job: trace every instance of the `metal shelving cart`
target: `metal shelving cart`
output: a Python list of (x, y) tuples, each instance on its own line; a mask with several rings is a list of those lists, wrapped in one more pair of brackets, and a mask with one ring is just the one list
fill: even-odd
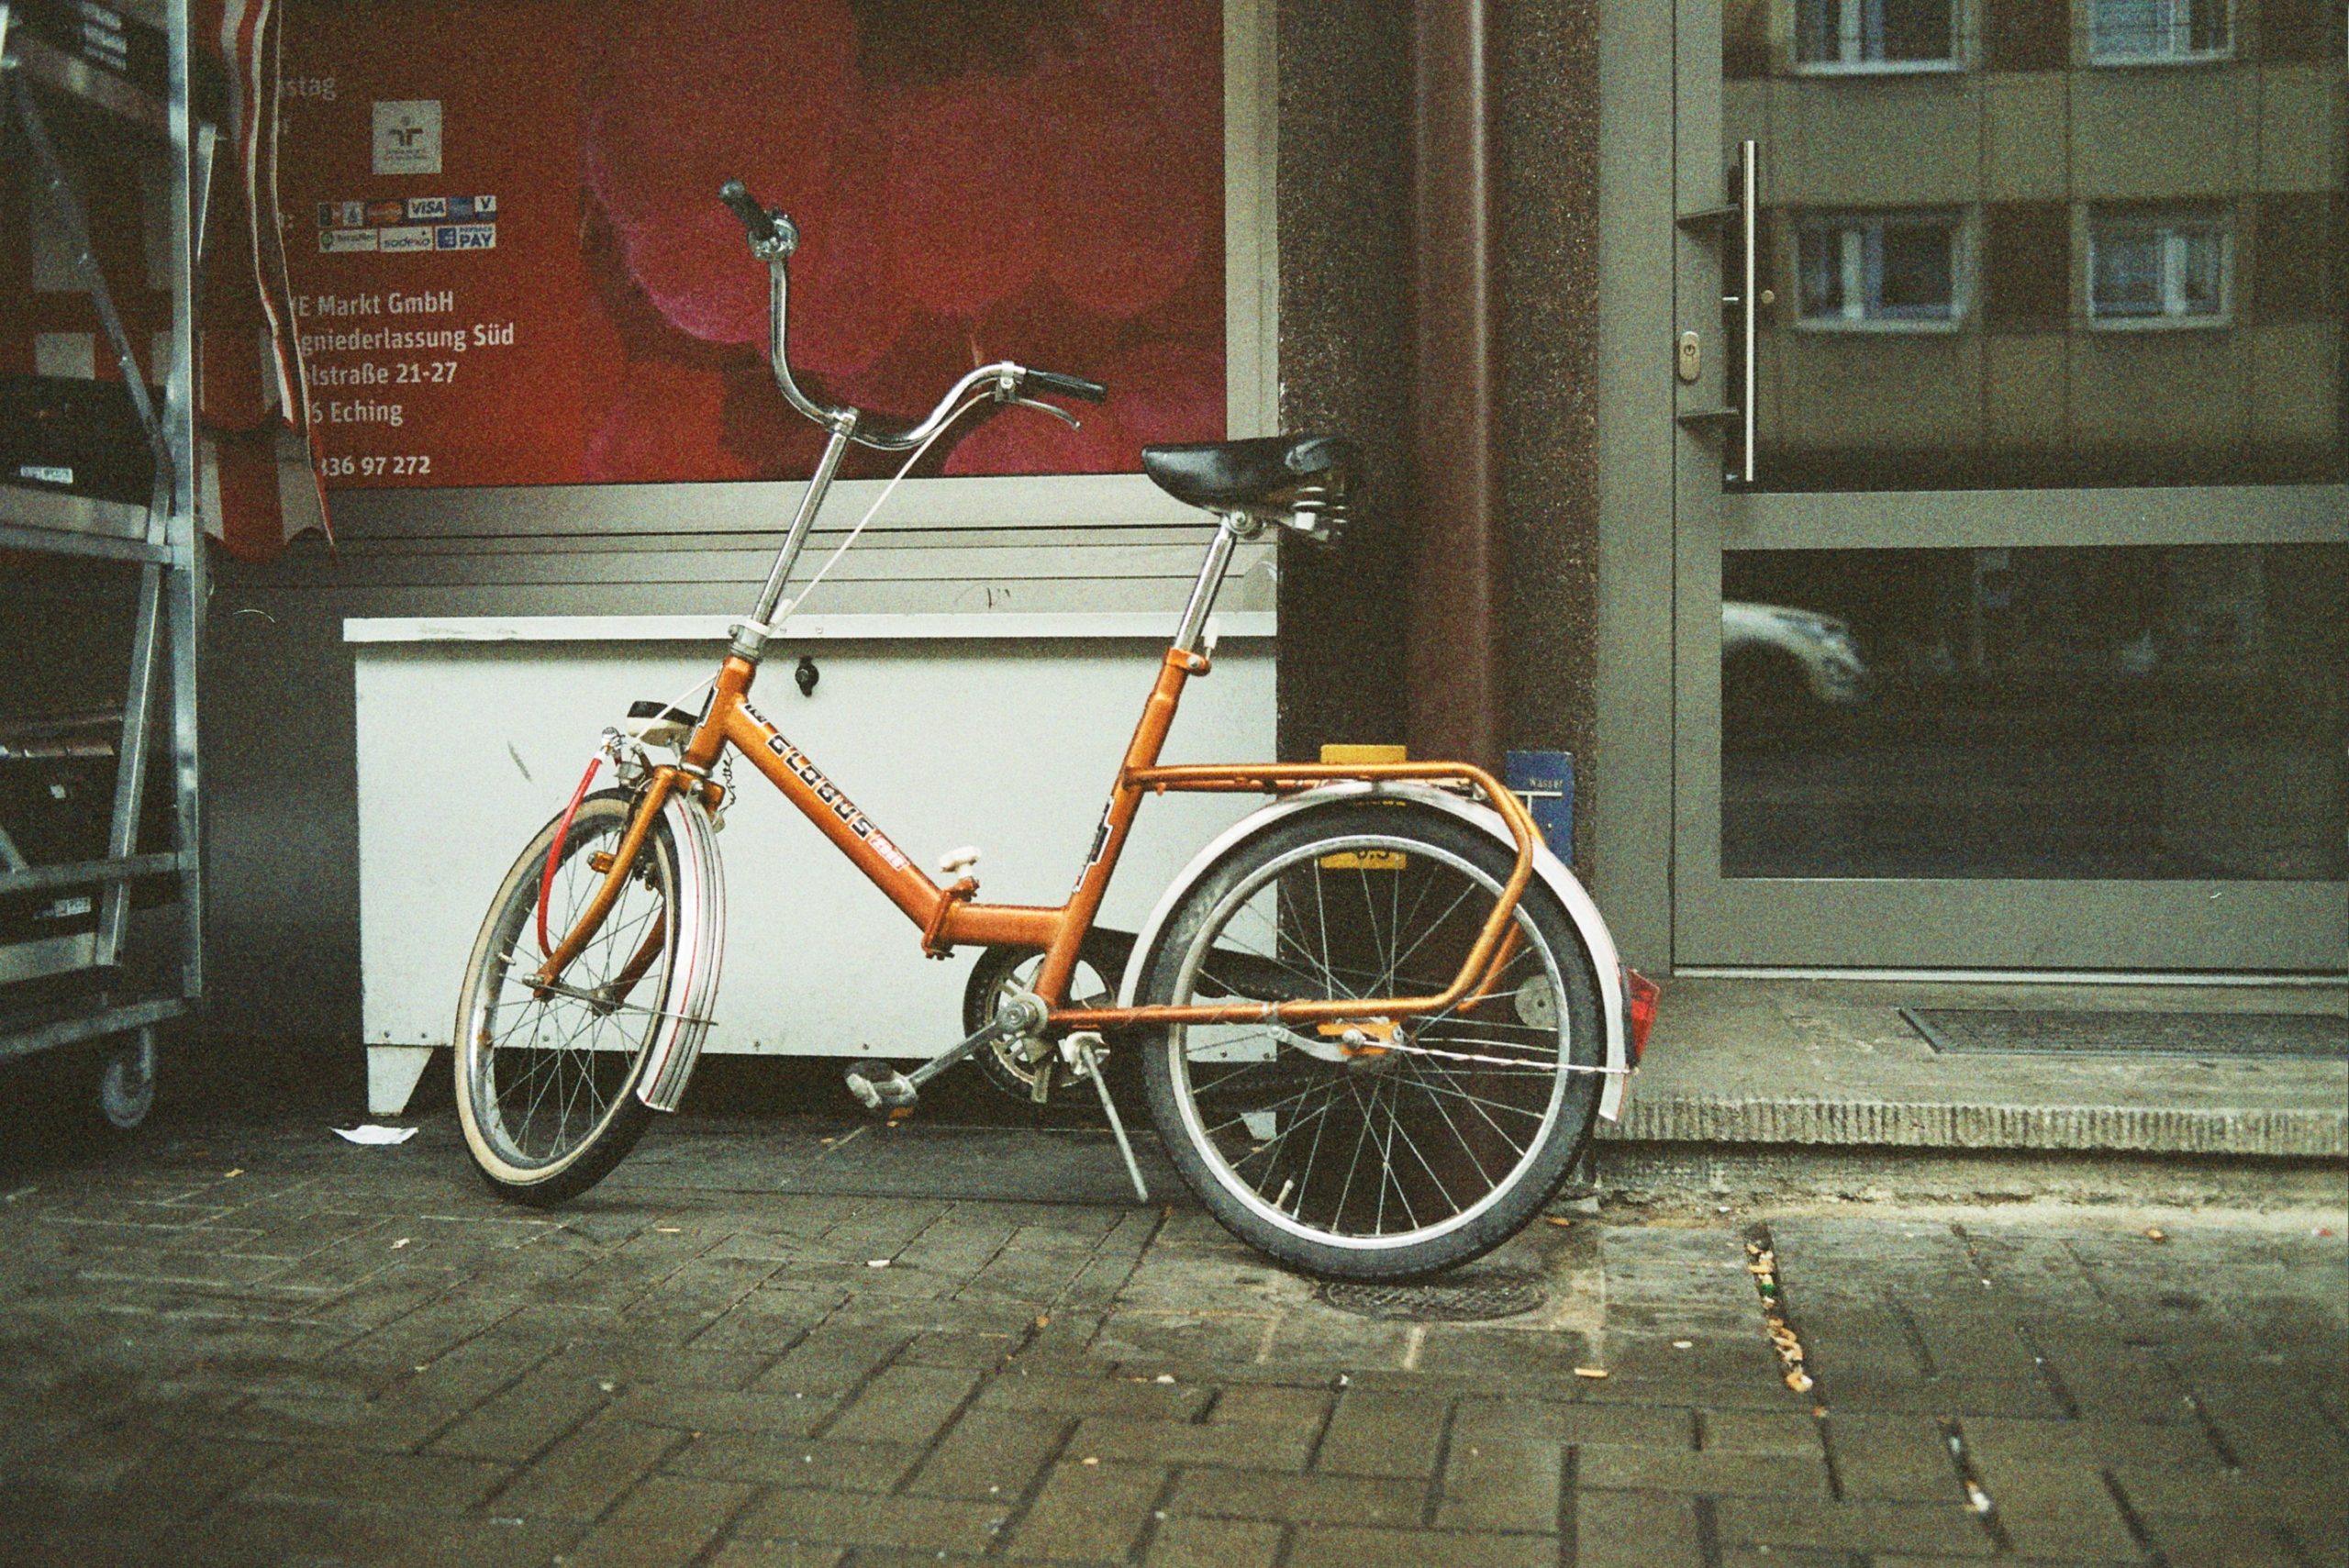
[[(15, 917), (0, 925), (0, 1060), (93, 1041), (111, 1041), (96, 1083), (98, 1108), (117, 1128), (136, 1126), (153, 1099), (156, 1027), (192, 1010), (201, 994), (196, 673), (206, 564), (196, 518), (196, 305), (204, 215), (218, 135), (218, 77), (192, 50), (188, 0), (109, 0), (102, 6), (61, 0), (0, 0), (0, 110), (23, 153), (37, 215), (88, 293), (122, 384), (22, 377), (7, 463), (0, 471), (0, 548), (123, 582), (137, 574), (127, 674), (119, 704), (0, 721), (0, 772), (81, 763), (99, 777), (112, 756), (111, 808), (81, 853), (37, 862), (0, 819), (0, 902)], [(87, 202), (66, 153), (95, 135), (165, 172), (171, 330), (150, 383), (92, 245)], [(128, 965), (135, 887), (175, 895), (177, 906), (141, 917), (139, 945), (163, 950)], [(39, 404), (39, 441), (88, 460), (80, 466), (28, 448), (25, 400)], [(170, 772), (167, 807), (152, 811), (148, 780), (159, 749)], [(29, 590), (0, 587), (0, 613), (35, 616)], [(133, 475), (151, 475), (142, 500), (121, 481), (126, 458)]]

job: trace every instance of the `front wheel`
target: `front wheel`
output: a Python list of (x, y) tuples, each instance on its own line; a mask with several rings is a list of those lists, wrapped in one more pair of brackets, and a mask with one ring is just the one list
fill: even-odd
[[(550, 989), (530, 983), (541, 962), (538, 908), (551, 851), (562, 822), (559, 817), (540, 831), (508, 872), (489, 910), (468, 965), (456, 1030), (455, 1090), (461, 1125), (473, 1162), (493, 1190), (533, 1206), (556, 1204), (590, 1188), (619, 1162), (641, 1133), (651, 1114), (636, 1093), (673, 996), (678, 930), (679, 852), (666, 819), (652, 822), (620, 893), (593, 938)], [(545, 932), (553, 943), (573, 929), (601, 884), (631, 820), (633, 796), (608, 789), (585, 796), (563, 833), (548, 894)]]
[[(1450, 1268), (1488, 1251), (1529, 1223), (1555, 1191), (1590, 1134), (1605, 1051), (1595, 979), (1569, 915), (1538, 877), (1519, 901), (1500, 972), (1449, 1011), (1394, 1018), (1365, 1006), (1362, 1018), (1292, 1028), (1261, 1021), (1170, 1027), (1141, 1052), (1150, 1106), (1172, 1161), (1213, 1216), (1238, 1237), (1283, 1262), (1325, 1276), (1390, 1281)], [(1141, 1001), (1178, 1005), (1424, 995), (1447, 990), (1498, 897), (1514, 862), (1508, 845), (1426, 805), (1367, 803), (1311, 810), (1246, 839), (1188, 891), (1163, 925), (1143, 973)]]

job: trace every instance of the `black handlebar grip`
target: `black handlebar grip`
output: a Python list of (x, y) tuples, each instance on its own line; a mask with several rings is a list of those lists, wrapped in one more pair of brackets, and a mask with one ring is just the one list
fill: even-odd
[(718, 192), (719, 198), (734, 212), (754, 241), (769, 239), (774, 231), (773, 217), (751, 194), (740, 179), (729, 179)]
[(1096, 404), (1105, 403), (1109, 392), (1102, 384), (1079, 377), (1029, 368), (1024, 373), (1024, 384), (1028, 389), (1056, 394)]

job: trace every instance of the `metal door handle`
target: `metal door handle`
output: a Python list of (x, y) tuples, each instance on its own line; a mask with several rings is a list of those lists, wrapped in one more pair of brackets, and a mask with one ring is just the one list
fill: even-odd
[(1736, 299), (1740, 309), (1741, 328), (1738, 336), (1743, 379), (1739, 404), (1742, 460), (1734, 477), (1750, 485), (1756, 479), (1756, 340), (1759, 302), (1758, 275), (1758, 198), (1759, 174), (1758, 142), (1747, 139), (1739, 144), (1736, 202), (1742, 241), (1742, 272)]
[[(1759, 169), (1758, 142), (1749, 139), (1739, 142), (1737, 161), (1730, 174), (1731, 204), (1682, 216), (1676, 221), (1684, 229), (1718, 231), (1725, 245), (1733, 230), (1742, 256), (1733, 284), (1726, 279), (1722, 301), (1725, 317), (1731, 306), (1739, 313), (1733, 327), (1725, 319), (1741, 380), (1735, 406), (1688, 411), (1677, 417), (1682, 425), (1726, 424), (1734, 427), (1735, 463), (1724, 474), (1730, 482), (1753, 483), (1757, 462), (1756, 351), (1759, 308), (1773, 297), (1758, 287)], [(1694, 383), (1701, 361), (1693, 345), (1697, 334), (1684, 331), (1679, 339), (1675, 364), (1683, 383)]]

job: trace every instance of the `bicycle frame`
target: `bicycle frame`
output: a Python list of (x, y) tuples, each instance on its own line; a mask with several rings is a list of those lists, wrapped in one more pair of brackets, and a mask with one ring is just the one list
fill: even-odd
[[(538, 984), (554, 984), (611, 909), (651, 824), (675, 789), (698, 789), (713, 809), (719, 801), (710, 773), (729, 747), (740, 752), (920, 929), (923, 951), (938, 957), (964, 943), (1041, 949), (1045, 955), (1034, 984), (1052, 1026), (1071, 1029), (1254, 1021), (1308, 1025), (1474, 1009), (1519, 947), (1511, 918), (1533, 873), (1537, 830), (1521, 802), (1484, 769), (1451, 762), (1345, 765), (1252, 764), (1158, 765), (1187, 679), (1211, 669), (1199, 644), (1234, 547), (1266, 525), (1240, 512), (1223, 515), (1107, 802), (1089, 854), (1070, 898), (1059, 907), (976, 903), (977, 884), (968, 876), (942, 888), (924, 874), (819, 768), (749, 705), (748, 695), (785, 603), (783, 594), (851, 441), (892, 451), (918, 446), (951, 419), (964, 397), (984, 387), (1013, 402), (1029, 372), (1006, 361), (967, 373), (925, 419), (907, 431), (885, 434), (862, 428), (860, 410), (818, 406), (794, 382), (785, 352), (788, 256), (797, 244), (797, 230), (735, 188), (729, 197), (772, 271), (770, 362), (785, 397), (829, 435), (750, 619), (737, 623), (710, 701), (677, 763), (655, 768), (629, 828), (582, 918), (535, 974)], [(1505, 821), (1517, 851), (1511, 873), (1457, 974), (1444, 991), (1425, 996), (1209, 1005), (1073, 1007), (1066, 1005), (1071, 979), (1145, 794), (1171, 792), (1279, 793), (1355, 780), (1446, 784), (1480, 793)], [(648, 950), (630, 969), (640, 974), (655, 954)]]
[[(553, 982), (594, 934), (619, 892), (645, 830), (673, 791), (687, 787), (715, 794), (708, 775), (728, 746), (738, 751), (920, 929), (923, 951), (941, 957), (961, 943), (1038, 948), (1046, 955), (1034, 984), (1054, 1027), (1075, 1029), (1261, 1021), (1307, 1025), (1375, 1017), (1412, 1017), (1475, 1006), (1517, 950), (1510, 920), (1532, 873), (1536, 829), (1522, 803), (1486, 771), (1461, 763), (1158, 765), (1187, 680), (1209, 673), (1211, 660), (1193, 646), (1215, 586), (1205, 571), (1183, 634), (1167, 652), (1111, 790), (1086, 862), (1068, 901), (1058, 907), (976, 903), (976, 883), (967, 877), (943, 888), (930, 879), (808, 758), (749, 703), (758, 660), (730, 651), (717, 679), (712, 698), (685, 749), (682, 764), (655, 768), (633, 823), (578, 926), (559, 943), (536, 977)], [(1513, 871), (1454, 979), (1443, 991), (1424, 996), (1208, 1005), (1071, 1007), (1065, 1005), (1072, 975), (1145, 795), (1169, 792), (1280, 793), (1351, 780), (1424, 782), (1473, 788), (1497, 810), (1516, 843)], [(1219, 580), (1237, 528), (1227, 519), (1208, 566)]]

